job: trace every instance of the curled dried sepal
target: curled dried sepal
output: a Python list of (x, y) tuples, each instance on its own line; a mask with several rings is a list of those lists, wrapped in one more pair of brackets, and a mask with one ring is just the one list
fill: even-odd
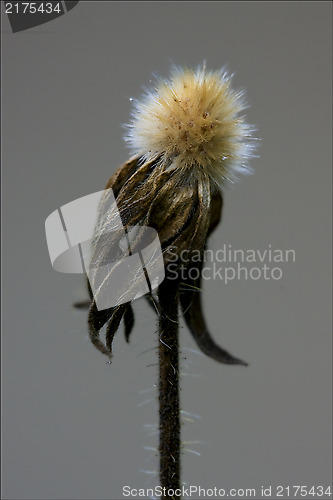
[(124, 314), (124, 322), (125, 332), (124, 330), (126, 342), (129, 342), (130, 335), (132, 331), (134, 324), (134, 314), (132, 306), (129, 304)]
[(89, 333), (90, 339), (92, 343), (101, 353), (106, 355), (111, 359), (112, 353), (100, 339), (100, 331), (103, 327), (110, 317), (110, 310), (98, 311), (95, 301), (93, 300), (90, 307), (88, 315), (88, 323)]
[[(226, 364), (235, 364), (247, 366), (247, 363), (235, 357), (216, 343), (211, 336), (207, 328), (203, 314), (201, 296), (201, 274), (202, 260), (196, 264), (197, 269), (200, 271), (199, 278), (194, 280), (189, 277), (181, 284), (180, 297), (180, 302), (186, 323), (195, 341), (202, 352), (219, 362)], [(189, 276), (191, 276), (191, 270), (196, 266), (191, 266), (189, 269)]]

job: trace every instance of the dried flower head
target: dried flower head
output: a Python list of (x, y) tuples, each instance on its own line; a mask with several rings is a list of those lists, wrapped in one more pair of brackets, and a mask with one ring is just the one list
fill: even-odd
[[(208, 73), (204, 67), (195, 71), (175, 69), (169, 81), (158, 80), (156, 89), (149, 91), (141, 101), (135, 102), (135, 108), (127, 137), (134, 156), (114, 173), (105, 188), (112, 188), (124, 229), (137, 225), (152, 227), (157, 231), (163, 252), (166, 280), (170, 279), (170, 263), (173, 267), (173, 272), (182, 265), (181, 256), (183, 250), (203, 253), (209, 236), (220, 220), (222, 208), (222, 184), (226, 179), (234, 181), (240, 172), (249, 172), (248, 160), (253, 156), (252, 127), (245, 123), (242, 113), (245, 106), (242, 92), (235, 92), (230, 85), (231, 79), (224, 71)], [(191, 269), (196, 268), (200, 276), (202, 262), (188, 262), (188, 276), (177, 280), (179, 299), (187, 325), (201, 350), (218, 361), (230, 364), (246, 364), (217, 345), (209, 334), (203, 316), (201, 302), (201, 277), (192, 280)], [(125, 334), (127, 341), (134, 324), (134, 316), (130, 303), (122, 304), (103, 311), (98, 311), (90, 289), (92, 302), (88, 320), (91, 339), (97, 348), (111, 357), (113, 338), (123, 318), (125, 325)], [(106, 262), (112, 241), (101, 241), (98, 231), (94, 240), (92, 268), (97, 268), (99, 262)], [(101, 200), (100, 216), (97, 226), (107, 232), (112, 216), (108, 211), (108, 199)], [(160, 315), (164, 313), (158, 300), (151, 292), (148, 298)], [(105, 345), (100, 338), (100, 330), (107, 323)]]
[(180, 178), (192, 179), (206, 172), (220, 187), (224, 179), (235, 180), (238, 174), (249, 172), (248, 161), (251, 157), (253, 148), (251, 138), (253, 128), (244, 121), (242, 114), (245, 108), (244, 95), (242, 91), (235, 92), (231, 87), (231, 78), (225, 71), (207, 72), (204, 66), (195, 71), (186, 69), (174, 69), (170, 80), (157, 80), (157, 88), (148, 91), (142, 100), (134, 101), (135, 107), (131, 124), (126, 138), (134, 154), (142, 157), (146, 162), (158, 159), (171, 169), (175, 169)]

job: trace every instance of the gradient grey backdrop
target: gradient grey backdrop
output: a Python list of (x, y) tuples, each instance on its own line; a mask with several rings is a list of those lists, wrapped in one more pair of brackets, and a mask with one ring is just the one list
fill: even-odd
[(200, 442), (185, 446), (202, 454), (183, 453), (183, 481), (204, 487), (257, 488), (260, 499), (260, 485), (328, 485), (331, 480), (331, 293), (330, 289), (331, 123), (331, 4), (318, 2), (272, 3), (80, 2), (70, 13), (38, 28), (12, 35), (7, 18), (3, 20), (3, 138), (4, 142), (3, 197), (3, 499), (122, 499), (122, 486), (143, 487), (158, 485), (158, 478), (141, 471), (158, 469), (154, 452), (143, 448), (156, 446), (158, 436), (150, 437), (144, 425), (158, 422), (154, 388), (157, 370), (155, 351), (151, 349), (157, 345), (155, 317), (142, 300), (135, 304), (137, 321), (130, 345), (125, 344), (121, 330), (115, 341), (113, 365), (109, 366), (87, 339), (86, 313), (72, 309), (72, 303), (86, 297), (83, 277), (54, 272), (49, 261), (43, 225), (47, 215), (63, 204), (103, 188), (112, 171), (128, 157), (121, 124), (129, 121), (131, 97), (138, 97), (154, 72), (166, 76), (172, 63), (194, 66), (206, 59), (208, 68), (217, 69), (226, 64), (235, 75), (234, 86), (246, 88), (249, 102), (248, 120), (257, 125), (261, 139), (260, 158), (253, 161), (255, 175), (226, 190), (223, 222), (210, 240), (210, 248), (219, 249), (224, 243), (242, 249), (271, 247), (296, 250), (296, 263), (285, 264), (281, 281), (234, 281), (226, 286), (219, 280), (205, 282), (205, 307), (211, 332), (223, 346), (250, 362), (250, 368), (224, 366), (186, 349), (196, 348), (185, 326), (181, 331), (181, 341), (187, 361), (183, 361), (182, 408), (201, 417), (183, 428), (184, 440)]

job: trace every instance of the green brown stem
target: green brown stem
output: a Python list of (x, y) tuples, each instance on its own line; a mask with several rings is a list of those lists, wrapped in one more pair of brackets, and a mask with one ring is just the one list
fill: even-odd
[[(160, 484), (163, 488), (175, 490), (180, 488), (180, 409), (179, 386), (179, 358), (178, 335), (178, 313), (179, 305), (178, 282), (166, 278), (160, 286), (158, 291), (160, 309), (159, 332), (159, 413), (160, 442), (159, 444), (160, 460)], [(167, 493), (161, 498), (168, 499), (176, 498)]]

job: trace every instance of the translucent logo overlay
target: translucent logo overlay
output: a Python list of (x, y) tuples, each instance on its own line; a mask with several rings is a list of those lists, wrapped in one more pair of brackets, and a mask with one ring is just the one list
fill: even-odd
[(104, 310), (134, 300), (155, 289), (163, 280), (165, 275), (162, 251), (158, 235), (155, 229), (145, 226), (123, 226), (112, 189), (107, 189), (83, 197), (64, 205), (50, 214), (45, 221), (46, 238), (51, 262), (54, 269), (59, 272), (68, 273), (83, 273), (87, 275), (98, 310)]

